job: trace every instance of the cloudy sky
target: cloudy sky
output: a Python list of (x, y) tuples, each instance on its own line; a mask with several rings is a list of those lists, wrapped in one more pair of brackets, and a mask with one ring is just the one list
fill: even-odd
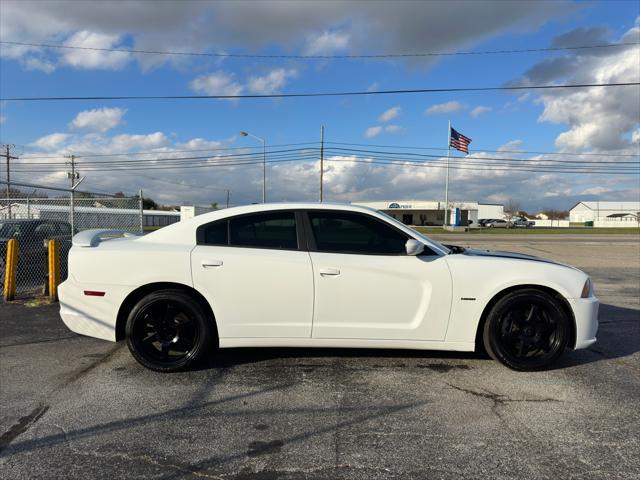
[[(270, 151), (267, 178), (269, 200), (316, 200), (318, 193), (318, 144), (321, 124), (325, 126), (325, 199), (338, 201), (424, 199), (442, 200), (448, 123), (473, 140), (469, 157), (455, 151), (450, 199), (501, 202), (514, 199), (527, 209), (568, 208), (578, 199), (639, 200), (640, 87), (627, 87), (505, 92), (477, 92), (276, 99), (132, 101), (0, 102), (0, 142), (14, 144), (22, 158), (15, 162), (12, 180), (53, 185), (68, 185), (64, 155), (75, 154), (87, 188), (103, 192), (135, 192), (140, 188), (159, 202), (179, 204), (223, 202), (229, 188), (233, 204), (260, 201), (262, 166), (250, 160), (260, 159), (259, 141), (238, 135), (242, 129), (266, 139)], [(465, 87), (640, 82), (640, 3), (632, 1), (470, 2), (169, 2), (38, 2), (2, 0), (0, 4), (1, 41), (112, 49), (272, 56), (259, 58), (144, 54), (116, 51), (49, 48), (1, 43), (0, 97), (159, 95), (230, 95)], [(536, 49), (552, 47), (561, 50), (523, 53), (363, 59), (291, 58), (297, 56), (367, 55)], [(637, 43), (624, 47), (565, 50), (561, 48), (614, 43)]]

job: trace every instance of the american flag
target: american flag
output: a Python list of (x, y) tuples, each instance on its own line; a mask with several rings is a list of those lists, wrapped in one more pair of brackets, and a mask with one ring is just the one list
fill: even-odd
[(468, 154), (469, 153), (468, 148), (469, 145), (473, 140), (463, 135), (457, 131), (453, 128), (451, 128), (450, 137), (450, 146), (458, 150)]

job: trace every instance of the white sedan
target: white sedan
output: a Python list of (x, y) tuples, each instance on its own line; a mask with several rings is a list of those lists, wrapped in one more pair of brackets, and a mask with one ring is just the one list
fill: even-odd
[(113, 238), (120, 231), (90, 230), (75, 235), (69, 257), (69, 277), (59, 288), (62, 321), (74, 332), (111, 341), (125, 340), (133, 356), (145, 367), (164, 372), (184, 369), (217, 348), (244, 347), (340, 347), (472, 351), (483, 348), (495, 359), (516, 370), (535, 370), (550, 366), (566, 348), (584, 349), (596, 341), (598, 303), (587, 275), (576, 268), (521, 254), (475, 250), (439, 244), (379, 211), (350, 205), (306, 203), (249, 205), (221, 210), (168, 226), (148, 235)]

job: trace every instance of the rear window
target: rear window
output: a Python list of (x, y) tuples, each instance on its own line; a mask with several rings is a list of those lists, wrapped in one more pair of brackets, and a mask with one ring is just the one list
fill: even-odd
[(298, 247), (295, 216), (294, 212), (269, 212), (232, 218), (229, 222), (230, 245), (234, 246), (277, 249), (297, 249)]
[(209, 224), (204, 227), (203, 239), (203, 243), (207, 245), (228, 245), (228, 234), (227, 221), (222, 221), (210, 224)]

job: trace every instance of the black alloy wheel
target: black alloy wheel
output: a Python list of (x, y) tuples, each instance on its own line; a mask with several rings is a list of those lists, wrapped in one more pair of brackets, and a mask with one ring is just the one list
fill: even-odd
[(547, 368), (562, 354), (568, 343), (570, 332), (569, 320), (558, 299), (542, 291), (531, 289), (514, 291), (502, 298), (492, 309), (485, 324), (483, 335), (485, 347), (490, 356), (512, 369), (525, 371), (532, 370), (539, 370)]
[(144, 366), (155, 371), (168, 372), (183, 370), (197, 361), (213, 346), (211, 321), (199, 303), (186, 293), (179, 290), (162, 290), (148, 295), (138, 302), (129, 315), (126, 327), (126, 338), (129, 349), (136, 360)]

